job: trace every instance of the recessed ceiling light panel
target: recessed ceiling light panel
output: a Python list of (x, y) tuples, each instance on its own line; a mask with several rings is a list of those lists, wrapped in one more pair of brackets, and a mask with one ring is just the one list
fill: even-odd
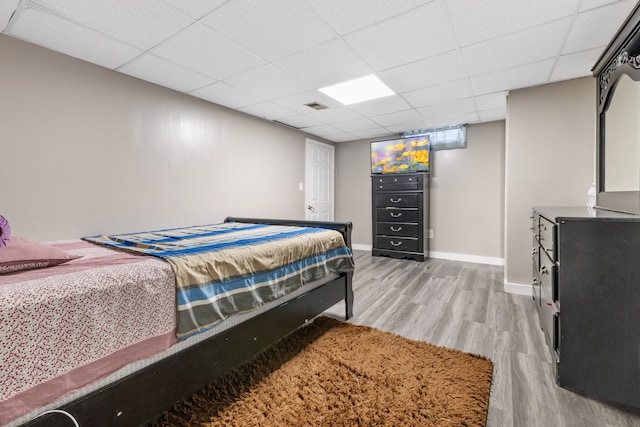
[(384, 97), (396, 94), (376, 76), (372, 74), (366, 76), (319, 89), (319, 91), (337, 100), (345, 105), (349, 105), (361, 102)]

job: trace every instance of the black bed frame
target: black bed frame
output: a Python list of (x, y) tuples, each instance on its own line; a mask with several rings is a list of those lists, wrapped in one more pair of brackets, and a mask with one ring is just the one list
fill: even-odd
[[(135, 426), (146, 425), (157, 418), (177, 402), (188, 397), (212, 381), (271, 345), (335, 304), (344, 300), (346, 308), (345, 319), (352, 317), (353, 303), (352, 272), (342, 272), (339, 277), (292, 300), (284, 303), (223, 332), (131, 374), (122, 379), (103, 387), (59, 408), (71, 414), (81, 426)], [(351, 248), (352, 222), (322, 222), (229, 217), (224, 222), (236, 222), (317, 227), (338, 230), (343, 236), (346, 244)], [(23, 425), (37, 427), (65, 427), (74, 425), (71, 419), (59, 412), (41, 416)]]

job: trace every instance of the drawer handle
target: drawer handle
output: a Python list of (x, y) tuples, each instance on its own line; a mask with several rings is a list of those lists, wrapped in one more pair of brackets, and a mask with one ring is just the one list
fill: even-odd
[(391, 231), (396, 232), (400, 232), (402, 229), (402, 227), (398, 227), (396, 230), (395, 228), (391, 226), (390, 229)]
[(395, 247), (397, 247), (401, 246), (403, 242), (398, 242), (390, 241), (390, 244)]
[(398, 218), (402, 216), (402, 213), (401, 212), (396, 214), (395, 214), (392, 212), (390, 212), (390, 216), (394, 218)]
[(532, 254), (534, 255), (538, 253), (538, 252), (537, 248), (533, 248), (532, 250)]
[(542, 266), (540, 269), (540, 274), (542, 275), (548, 273), (548, 271), (546, 267), (547, 266)]
[(396, 204), (401, 202), (402, 200), (402, 198), (397, 198), (399, 199), (395, 200), (392, 198), (389, 199), (391, 203), (396, 203)]

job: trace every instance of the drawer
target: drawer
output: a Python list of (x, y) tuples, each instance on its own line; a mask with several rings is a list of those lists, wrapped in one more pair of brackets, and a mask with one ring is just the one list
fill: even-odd
[(541, 280), (542, 293), (546, 292), (554, 303), (559, 300), (559, 293), (557, 267), (555, 263), (551, 261), (549, 257), (545, 254), (541, 252), (540, 257), (540, 261), (539, 276)]
[(376, 217), (377, 221), (384, 222), (411, 222), (418, 223), (418, 209), (384, 208), (376, 208)]
[(554, 307), (549, 295), (542, 289), (541, 299), (542, 297), (540, 312), (540, 326), (544, 333), (545, 339), (548, 345), (553, 351), (555, 358), (558, 360), (560, 348), (560, 314)]
[(422, 180), (420, 175), (394, 175), (392, 176), (384, 176), (374, 177), (373, 182), (373, 192), (400, 190), (422, 190)]
[(534, 236), (532, 240), (532, 258), (534, 269), (537, 273), (540, 269), (540, 254), (541, 248), (538, 241), (536, 237)]
[(532, 294), (538, 314), (540, 315), (541, 297), (541, 281), (538, 270), (534, 268), (532, 275)]
[(533, 211), (531, 218), (530, 216), (531, 222), (531, 226), (530, 228), (532, 232), (535, 237), (539, 237), (539, 231), (540, 233), (539, 226), (540, 216), (537, 212)]
[(418, 225), (414, 223), (408, 223), (378, 222), (376, 225), (376, 234), (379, 235), (393, 236), (410, 237), (418, 238)]
[(375, 205), (378, 207), (394, 207), (403, 208), (410, 207), (417, 208), (419, 205), (418, 194), (415, 193), (411, 194), (401, 193), (399, 194), (377, 194), (375, 197)]
[(418, 252), (418, 243), (419, 243), (417, 238), (394, 237), (384, 236), (376, 236), (376, 249), (386, 249), (403, 251), (412, 252)]
[(540, 233), (539, 240), (544, 249), (553, 261), (557, 261), (556, 254), (556, 232), (557, 228), (555, 223), (548, 220), (540, 215), (540, 223), (539, 227)]

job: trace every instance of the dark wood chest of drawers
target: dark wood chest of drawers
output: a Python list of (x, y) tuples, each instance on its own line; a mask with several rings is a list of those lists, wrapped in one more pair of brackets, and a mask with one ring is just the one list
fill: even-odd
[(424, 173), (409, 173), (394, 175), (372, 175), (372, 206), (373, 246), (372, 255), (377, 256), (384, 255), (399, 258), (407, 258), (423, 261), (428, 257), (428, 231), (429, 223), (428, 219), (429, 193), (429, 175)]
[(578, 391), (593, 397), (640, 408), (640, 272), (640, 216), (597, 209), (562, 207), (533, 208), (532, 223), (533, 298), (538, 312), (541, 328), (556, 364), (556, 381), (560, 386)]

